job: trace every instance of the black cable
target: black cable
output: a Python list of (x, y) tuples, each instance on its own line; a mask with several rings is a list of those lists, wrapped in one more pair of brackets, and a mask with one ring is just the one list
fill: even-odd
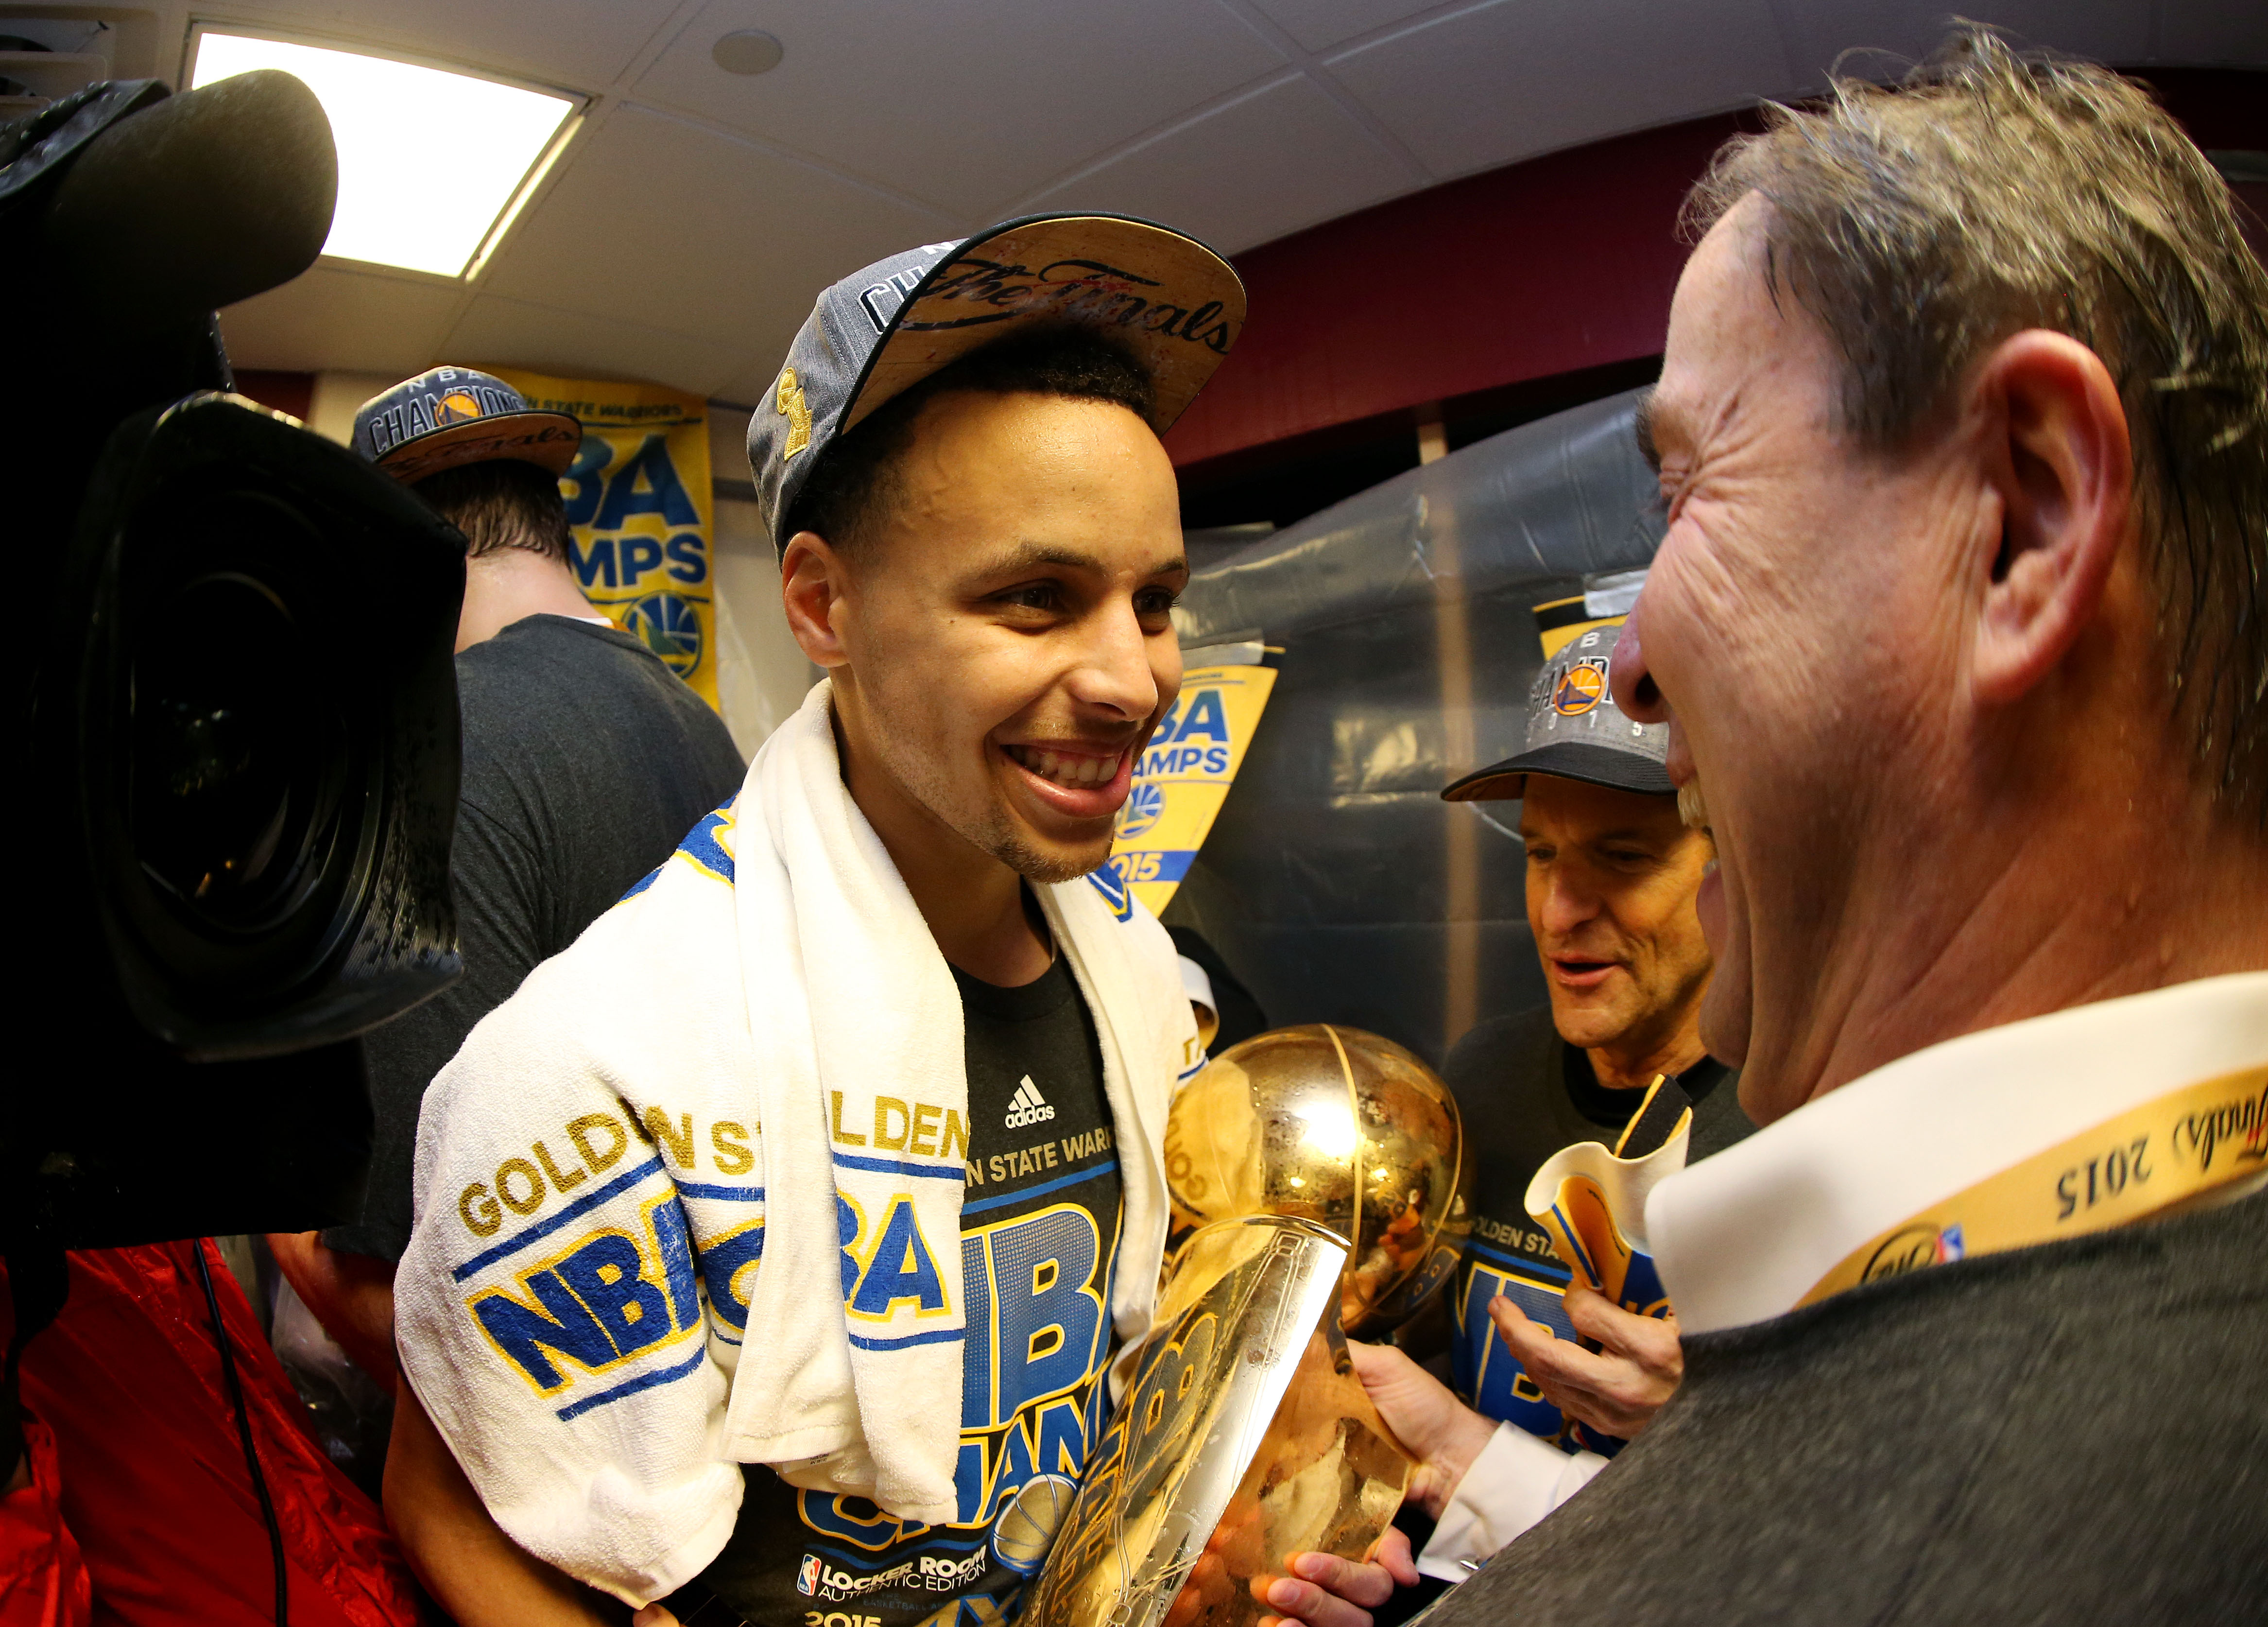
[(225, 1384), (236, 1415), (240, 1442), (269, 1538), (274, 1568), (275, 1620), (278, 1627), (288, 1627), (288, 1585), (285, 1553), (280, 1527), (254, 1446), (248, 1414), (236, 1373), (231, 1344), (222, 1316), (205, 1255), (202, 1239), (192, 1242), (219, 1351)]

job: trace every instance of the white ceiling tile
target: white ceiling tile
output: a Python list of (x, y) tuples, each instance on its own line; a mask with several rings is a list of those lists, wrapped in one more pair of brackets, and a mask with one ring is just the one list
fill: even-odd
[(2159, 60), (2169, 63), (2224, 64), (2268, 69), (2268, 6), (2258, 0), (2162, 0)]
[(1955, 9), (1938, 0), (1840, 0), (1831, 7), (1786, 7), (1793, 34), (1789, 47), (1804, 90), (1822, 89), (1838, 55), (1856, 52), (1843, 66), (1846, 74), (1881, 80), (1896, 78), (1908, 65), (1926, 56), (1948, 36), (1951, 13), (2002, 28), (2014, 42), (2103, 61), (2137, 63), (2147, 53), (2149, 0), (1972, 0)]
[(474, 299), (445, 342), (448, 359), (474, 365), (503, 364), (570, 377), (608, 378), (651, 381), (708, 397), (715, 394), (738, 359), (734, 354), (721, 350), (712, 338), (648, 327), (631, 321), (482, 294)]
[(227, 19), (397, 49), (584, 91), (603, 90), (622, 75), (675, 7), (663, 0), (388, 0), (380, 7), (362, 0), (231, 0)]
[(951, 222), (745, 141), (637, 107), (623, 107), (583, 146), (561, 180), (520, 224), (482, 283), (486, 292), (705, 338), (720, 366), (736, 366), (763, 351), (776, 361), (824, 286), (888, 254), (954, 233)]
[(462, 291), (457, 287), (404, 280), (320, 263), (285, 284), (229, 307), (219, 313), (231, 360), (239, 367), (291, 371), (357, 370), (409, 376), (431, 362)]
[[(1284, 65), (1283, 55), (1211, 0), (1143, 0), (1142, 4), (1049, 4), (1047, 0), (877, 0), (817, 6), (794, 0), (713, 0), (638, 80), (636, 96), (805, 151), (939, 205), (975, 226), (1004, 202), (1147, 130)], [(715, 66), (710, 51), (723, 33), (752, 27), (774, 33), (786, 48), (782, 64), (762, 76), (737, 77)]]
[(1498, 0), (1388, 36), (1330, 61), (1331, 71), (1439, 175), (1467, 173), (1622, 132), (1727, 107), (1787, 91), (1784, 58), (1765, 0), (1689, 0), (1673, 8), (1652, 0)]
[(1441, 0), (1248, 0), (1255, 9), (1288, 33), (1300, 46), (1309, 51), (1320, 51), (1440, 5)]
[(1296, 76), (1244, 98), (1128, 151), (1087, 174), (1026, 200), (1035, 210), (1092, 209), (1138, 215), (1171, 225), (1230, 254), (1387, 197), (1408, 186), (1408, 170), (1308, 78)]

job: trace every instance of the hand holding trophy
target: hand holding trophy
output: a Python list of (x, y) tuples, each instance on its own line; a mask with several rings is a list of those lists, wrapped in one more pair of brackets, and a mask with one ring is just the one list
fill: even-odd
[(1173, 1255), (1152, 1331), (1024, 1615), (1035, 1627), (1247, 1627), (1267, 1613), (1252, 1595), (1252, 1579), (1281, 1572), (1288, 1553), (1306, 1550), (1359, 1557), (1380, 1537), (1400, 1504), (1411, 1464), (1370, 1405), (1347, 1358), (1345, 1338), (1388, 1333), (1450, 1278), (1470, 1222), (1463, 1200), (1470, 1178), (1455, 1102), (1445, 1086), (1406, 1049), (1362, 1032), (1317, 1024), (1257, 1035), (1219, 1056), (1176, 1098), (1165, 1139), (1167, 1178), (1177, 1225), (1192, 1228)]

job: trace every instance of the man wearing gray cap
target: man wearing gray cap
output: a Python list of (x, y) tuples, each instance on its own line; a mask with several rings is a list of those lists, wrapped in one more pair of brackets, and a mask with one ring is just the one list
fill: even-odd
[(1218, 365), (1242, 322), (1242, 290), (1226, 261), (1181, 233), (1116, 217), (1032, 217), (884, 260), (824, 292), (750, 424), (749, 452), (794, 637), (828, 677), (759, 752), (737, 799), (483, 1025), (433, 1086), (419, 1140), (417, 1225), (396, 1284), (404, 1380), (386, 1505), (432, 1591), (465, 1623), (619, 1620), (613, 1599), (702, 1626), (848, 1620), (871, 1627), (1003, 1621), (1048, 1553), (1108, 1410), (1110, 1369), (1148, 1330), (1167, 1226), (1161, 1137), (1170, 1093), (1204, 1059), (1170, 939), (1101, 866), (1142, 748), (1178, 693), (1181, 659), (1168, 613), (1186, 576), (1174, 474), (1159, 438)]
[(1638, 577), (1536, 608), (1548, 656), (1533, 683), (1523, 750), (1454, 782), (1442, 794), (1449, 801), (1517, 799), (1527, 864), (1527, 907), (1550, 1004), (1477, 1024), (1454, 1048), (1444, 1070), (1476, 1153), (1475, 1225), (1447, 1304), (1452, 1380), (1462, 1406), (1395, 1348), (1361, 1351), (1366, 1383), (1398, 1382), (1415, 1413), (1395, 1419), (1438, 1440), (1433, 1463), (1469, 1462), (1462, 1477), (1432, 1472), (1413, 1489), (1417, 1509), (1438, 1521), (1416, 1568), (1440, 1581), (1459, 1581), (1519, 1528), (1572, 1494), (1674, 1393), (1682, 1370), (1675, 1321), (1646, 1257), (1636, 1255), (1617, 1301), (1577, 1285), (1522, 1201), (1537, 1170), (1565, 1146), (1588, 1140), (1615, 1145), (1658, 1076), (1668, 1076), (1692, 1107), (1688, 1160), (1721, 1151), (1754, 1129), (1737, 1102), (1737, 1077), (1705, 1052), (1698, 1017), (1712, 968), (1695, 902), (1712, 851), (1707, 834), (1683, 822), (1666, 767), (1667, 728), (1632, 721), (1613, 701), (1608, 666)]

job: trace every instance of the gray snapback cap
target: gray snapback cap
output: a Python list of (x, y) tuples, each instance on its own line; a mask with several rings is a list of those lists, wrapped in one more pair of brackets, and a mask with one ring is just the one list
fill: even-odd
[(1447, 801), (1513, 799), (1523, 796), (1528, 774), (1544, 774), (1630, 791), (1668, 796), (1676, 791), (1666, 769), (1668, 726), (1637, 723), (1618, 709), (1609, 687), (1609, 664), (1624, 618), (1592, 623), (1547, 659), (1531, 689), (1525, 749), (1515, 755), (1459, 778), (1440, 793)]
[(412, 484), (442, 470), (475, 461), (514, 460), (534, 463), (555, 475), (563, 474), (578, 451), (585, 431), (572, 415), (530, 409), (521, 394), (501, 379), (476, 369), (443, 364), (399, 384), (363, 403), (353, 422), (352, 445), (357, 452), (401, 482)]
[(966, 239), (930, 244), (879, 261), (826, 289), (794, 339), (773, 388), (751, 417), (747, 446), (762, 521), (778, 552), (785, 550), (787, 518), (813, 467), (832, 442), (895, 395), (976, 349), (1036, 326), (1094, 327), (1118, 340), (1148, 366), (1156, 393), (1151, 426), (1162, 435), (1178, 418), (1224, 358), (1243, 327), (1246, 297), (1234, 270), (1215, 251), (1183, 234), (1138, 218), (1091, 213), (1030, 217), (998, 225)]

